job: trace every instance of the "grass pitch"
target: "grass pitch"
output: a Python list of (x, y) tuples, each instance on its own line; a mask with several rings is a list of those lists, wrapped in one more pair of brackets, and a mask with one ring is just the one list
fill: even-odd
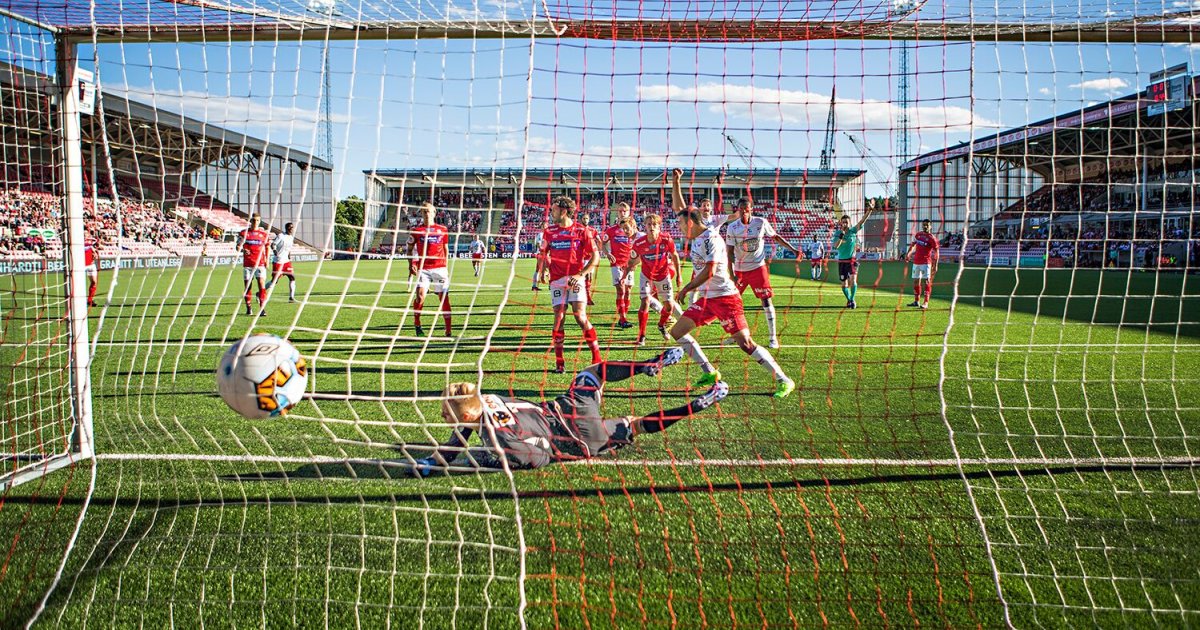
[[(906, 308), (911, 284), (902, 264), (863, 264), (857, 310), (847, 311), (837, 283), (809, 281), (807, 266), (776, 265), (774, 279), (783, 347), (774, 353), (799, 386), (791, 398), (775, 402), (767, 374), (736, 349), (718, 349), (719, 329), (710, 326), (699, 335), (734, 392), (717, 408), (605, 459), (535, 471), (408, 479), (382, 460), (419, 456), (444, 436), (434, 400), (448, 380), (483, 380), (484, 389), (534, 399), (559, 394), (571, 376), (551, 374), (549, 295), (528, 290), (531, 262), (489, 261), (483, 278), (475, 279), (466, 260), (454, 264), (455, 339), (443, 339), (434, 309), (426, 308), (427, 338), (414, 337), (405, 263), (362, 261), (299, 265), (301, 304), (287, 304), (281, 285), (262, 319), (240, 316), (240, 269), (157, 271), (102, 276), (103, 320), (94, 312), (95, 484), (76, 544), (39, 623), (75, 627), (516, 627), (523, 594), (529, 627), (869, 626), (1038, 626), (1195, 624), (1200, 610), (1200, 578), (1194, 551), (1200, 543), (1200, 484), (1189, 462), (1200, 449), (1200, 296), (1193, 275), (1109, 271), (964, 269), (951, 310), (956, 267), (943, 264), (930, 311)], [(0, 499), (0, 539), (8, 543), (0, 578), (0, 627), (24, 624), (51, 582), (88, 493), (92, 465), (85, 464), (19, 487)], [(313, 361), (313, 396), (284, 421), (250, 422), (235, 417), (216, 396), (212, 370), (225, 346), (258, 329), (286, 335)], [(681, 403), (699, 372), (686, 364), (655, 379), (640, 378), (608, 389), (605, 407), (612, 415), (640, 414)], [(651, 325), (649, 348), (634, 347), (635, 332), (616, 329), (606, 269), (602, 269), (593, 317), (608, 358), (645, 357), (662, 350)], [(767, 339), (757, 299), (745, 298), (754, 336)], [(10, 323), (3, 358), (18, 364)], [(584, 368), (588, 353), (576, 351), (568, 367)], [(8, 391), (29, 381), (7, 376)]]

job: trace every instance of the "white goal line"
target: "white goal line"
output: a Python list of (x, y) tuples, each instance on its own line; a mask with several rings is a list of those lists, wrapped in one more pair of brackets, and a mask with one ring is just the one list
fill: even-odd
[[(1060, 458), (964, 458), (916, 459), (828, 458), (724, 459), (677, 459), (655, 460), (613, 459), (604, 458), (574, 461), (573, 465), (607, 465), (645, 467), (704, 466), (727, 467), (790, 467), (794, 466), (825, 467), (937, 467), (1038, 466), (1111, 467), (1134, 466), (1200, 466), (1200, 457), (1173, 456), (1168, 457)], [(407, 459), (351, 458), (313, 455), (309, 457), (221, 454), (104, 453), (98, 453), (95, 457), (99, 460), (132, 461), (142, 460), (263, 464), (345, 464), (349, 465), (408, 466)], [(425, 451), (427, 447), (415, 447)]]

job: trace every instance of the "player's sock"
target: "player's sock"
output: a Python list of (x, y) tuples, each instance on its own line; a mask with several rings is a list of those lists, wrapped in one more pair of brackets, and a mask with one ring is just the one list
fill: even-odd
[(774, 341), (777, 337), (776, 312), (772, 302), (767, 302), (764, 306), (764, 313), (768, 328), (769, 339)]
[(422, 327), (421, 313), (423, 306), (423, 300), (415, 299), (412, 304), (412, 308), (414, 312), (414, 325), (418, 328)]
[(565, 365), (565, 361), (563, 351), (565, 336), (565, 332), (557, 331), (552, 333), (552, 337), (555, 355), (556, 367), (561, 368)]
[(647, 298), (647, 302), (651, 309), (652, 309), (656, 312), (661, 312), (663, 308), (663, 304), (652, 296)]
[(932, 283), (931, 281), (926, 284), (924, 294), (925, 302), (928, 302), (930, 299), (932, 291)]
[(595, 327), (590, 327), (583, 331), (583, 338), (590, 349), (592, 353), (592, 363), (600, 363), (602, 360), (598, 343), (597, 333)]
[(644, 337), (646, 333), (646, 329), (649, 316), (648, 310), (638, 309), (638, 317), (639, 337)]
[(444, 322), (444, 328), (446, 336), (452, 334), (452, 323), (450, 299), (448, 293), (444, 293), (441, 299), (441, 309)]
[(706, 373), (712, 373), (716, 371), (714, 366), (707, 358), (697, 341), (689, 334), (678, 339), (679, 345), (690, 358), (701, 367), (702, 371)]
[(289, 300), (295, 300), (295, 285), (296, 283), (294, 278), (289, 278)]
[(671, 315), (671, 309), (664, 308), (660, 314), (658, 325), (661, 326), (665, 326), (669, 320)]
[(94, 299), (97, 291), (98, 283), (93, 283), (89, 285), (88, 292), (88, 304), (90, 305), (94, 303)]
[(857, 287), (857, 283), (853, 283), (849, 289), (849, 295), (851, 301), (855, 301), (856, 297)]
[(852, 300), (850, 290), (848, 287), (842, 287), (842, 291), (845, 297), (848, 302)]
[(774, 358), (766, 348), (762, 346), (757, 346), (755, 350), (750, 354), (751, 358), (770, 371), (776, 379), (786, 378), (785, 374)]
[(251, 308), (252, 300), (252, 291), (248, 286), (244, 294), (244, 299), (247, 309)]
[(922, 294), (922, 290), (921, 281), (917, 280), (918, 281), (914, 281), (913, 292), (914, 290), (914, 300), (920, 300)]
[(258, 302), (260, 306), (264, 306), (266, 301), (267, 293), (266, 289), (260, 289), (257, 294)]

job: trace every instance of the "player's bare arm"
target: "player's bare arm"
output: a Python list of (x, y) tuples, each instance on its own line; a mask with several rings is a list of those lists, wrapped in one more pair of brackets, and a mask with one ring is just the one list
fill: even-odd
[(671, 173), (672, 199), (672, 206), (674, 211), (677, 212), (686, 208), (686, 205), (682, 191), (681, 182), (683, 172), (682, 169), (674, 168)]

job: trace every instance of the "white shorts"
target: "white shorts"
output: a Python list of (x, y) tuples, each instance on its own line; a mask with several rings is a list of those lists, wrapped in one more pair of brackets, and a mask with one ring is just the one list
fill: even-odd
[(416, 276), (416, 288), (439, 294), (446, 293), (449, 288), (449, 278), (446, 268), (437, 268), (433, 269), (421, 269)]
[[(622, 277), (624, 274), (624, 269), (613, 265), (610, 269), (611, 273), (612, 283), (614, 287), (620, 285)], [(632, 273), (625, 280), (624, 284), (627, 286), (632, 287), (634, 283)]]
[(914, 279), (931, 279), (931, 265), (927, 263), (927, 264), (912, 264), (911, 277)]
[(652, 290), (656, 292), (660, 301), (674, 301), (674, 286), (671, 278), (669, 277), (663, 280), (650, 280), (643, 273), (640, 278), (640, 295), (643, 299), (652, 296)]
[(266, 267), (243, 267), (243, 279), (244, 283), (248, 283), (257, 278), (260, 280), (266, 280), (268, 276)]
[(98, 268), (96, 264), (93, 264), (85, 266), (84, 271), (86, 275), (94, 277), (98, 276)]
[(584, 303), (586, 300), (586, 289), (585, 284), (581, 279), (576, 289), (568, 288), (568, 283), (569, 277), (563, 277), (552, 281), (549, 285), (552, 306), (557, 307), (565, 305), (569, 303)]

